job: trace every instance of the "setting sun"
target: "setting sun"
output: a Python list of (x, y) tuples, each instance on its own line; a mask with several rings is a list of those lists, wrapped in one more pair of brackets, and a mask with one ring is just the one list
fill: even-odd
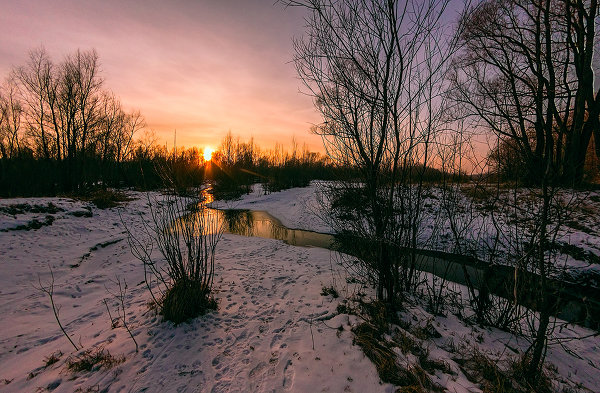
[(212, 155), (214, 151), (212, 148), (208, 147), (207, 146), (204, 150), (203, 156), (205, 161), (209, 161), (212, 159)]

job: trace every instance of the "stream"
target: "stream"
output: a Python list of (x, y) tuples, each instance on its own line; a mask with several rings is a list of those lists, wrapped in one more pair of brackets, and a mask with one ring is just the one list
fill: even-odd
[[(513, 267), (500, 265), (491, 265), (473, 258), (438, 251), (418, 250), (417, 255), (418, 270), (430, 273), (456, 283), (466, 285), (469, 279), (474, 287), (480, 289), (485, 276), (490, 292), (507, 299), (513, 299), (512, 289), (514, 285), (515, 272)], [(336, 249), (335, 235), (299, 229), (288, 228), (275, 217), (265, 211), (234, 209), (217, 210), (211, 209), (211, 213), (224, 223), (225, 233), (279, 240), (293, 246), (310, 247), (317, 247), (332, 250)], [(551, 279), (552, 301), (555, 315), (561, 319), (598, 330), (600, 326), (600, 288), (585, 288), (579, 285)], [(527, 295), (527, 291), (524, 291), (525, 295), (517, 301), (532, 310), (537, 308)], [(520, 272), (520, 277), (531, 278), (532, 273)]]

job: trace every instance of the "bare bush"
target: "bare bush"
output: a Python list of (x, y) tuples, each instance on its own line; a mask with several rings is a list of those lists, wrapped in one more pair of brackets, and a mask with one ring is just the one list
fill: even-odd
[(118, 276), (115, 283), (118, 289), (118, 292), (113, 292), (106, 288), (107, 292), (117, 301), (117, 318), (113, 320), (112, 314), (108, 305), (107, 299), (102, 299), (107, 309), (111, 323), (111, 328), (117, 327), (119, 322), (120, 321), (134, 343), (136, 350), (136, 354), (139, 350), (139, 347), (134, 335), (127, 321), (126, 306), (127, 289), (128, 289), (127, 283), (125, 279), (121, 280)]
[[(131, 227), (127, 229), (129, 245), (134, 256), (143, 263), (146, 283), (154, 302), (158, 306), (166, 320), (180, 323), (202, 314), (207, 310), (216, 308), (216, 303), (211, 297), (215, 268), (215, 249), (223, 231), (223, 226), (206, 206), (199, 189), (184, 194), (168, 193), (163, 195), (155, 194), (146, 194), (151, 218), (147, 221), (142, 217), (142, 234), (132, 233)], [(158, 250), (162, 258), (156, 258), (154, 250)]]

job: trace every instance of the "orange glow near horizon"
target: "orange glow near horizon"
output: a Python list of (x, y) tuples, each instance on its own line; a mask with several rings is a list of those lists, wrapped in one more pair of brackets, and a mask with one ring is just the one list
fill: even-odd
[[(129, 1), (109, 0), (98, 2), (83, 2), (75, 0), (58, 0), (51, 2), (24, 1), (4, 3), (0, 19), (3, 28), (13, 33), (0, 35), (0, 84), (8, 77), (12, 68), (27, 64), (28, 51), (43, 46), (56, 63), (78, 49), (84, 50), (95, 49), (99, 56), (104, 87), (111, 90), (120, 100), (126, 110), (139, 110), (146, 120), (147, 130), (154, 131), (158, 145), (189, 147), (217, 146), (229, 131), (243, 140), (253, 138), (255, 143), (264, 148), (271, 148), (276, 144), (291, 146), (293, 136), (301, 146), (305, 142), (311, 151), (324, 151), (320, 137), (310, 133), (311, 125), (321, 122), (311, 98), (298, 92), (303, 89), (291, 60), (293, 56), (292, 38), (304, 32), (304, 12), (298, 7), (287, 8), (271, 1), (232, 0), (228, 1), (179, 1), (169, 2), (134, 0)], [(177, 129), (177, 138), (174, 144), (173, 129)]]

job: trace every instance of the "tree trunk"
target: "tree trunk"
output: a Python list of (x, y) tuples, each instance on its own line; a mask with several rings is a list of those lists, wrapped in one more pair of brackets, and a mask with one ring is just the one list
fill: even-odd
[(539, 287), (538, 298), (540, 306), (540, 315), (539, 324), (535, 334), (534, 341), (531, 348), (533, 351), (529, 363), (526, 376), (531, 385), (535, 385), (540, 375), (545, 355), (545, 350), (547, 343), (547, 330), (549, 325), (550, 315), (550, 306), (547, 279), (549, 272), (546, 265), (545, 253), (547, 242), (547, 229), (549, 220), (551, 197), (547, 183), (550, 170), (550, 161), (548, 161), (546, 176), (543, 180), (542, 188), (543, 196), (543, 204), (540, 218), (539, 239), (537, 246), (536, 256), (539, 278)]
[(526, 375), (528, 380), (532, 386), (535, 385), (541, 373), (545, 349), (547, 342), (547, 331), (549, 324), (549, 314), (548, 309), (545, 304), (544, 304), (540, 313), (540, 322), (536, 333), (535, 340), (532, 346), (533, 350)]

